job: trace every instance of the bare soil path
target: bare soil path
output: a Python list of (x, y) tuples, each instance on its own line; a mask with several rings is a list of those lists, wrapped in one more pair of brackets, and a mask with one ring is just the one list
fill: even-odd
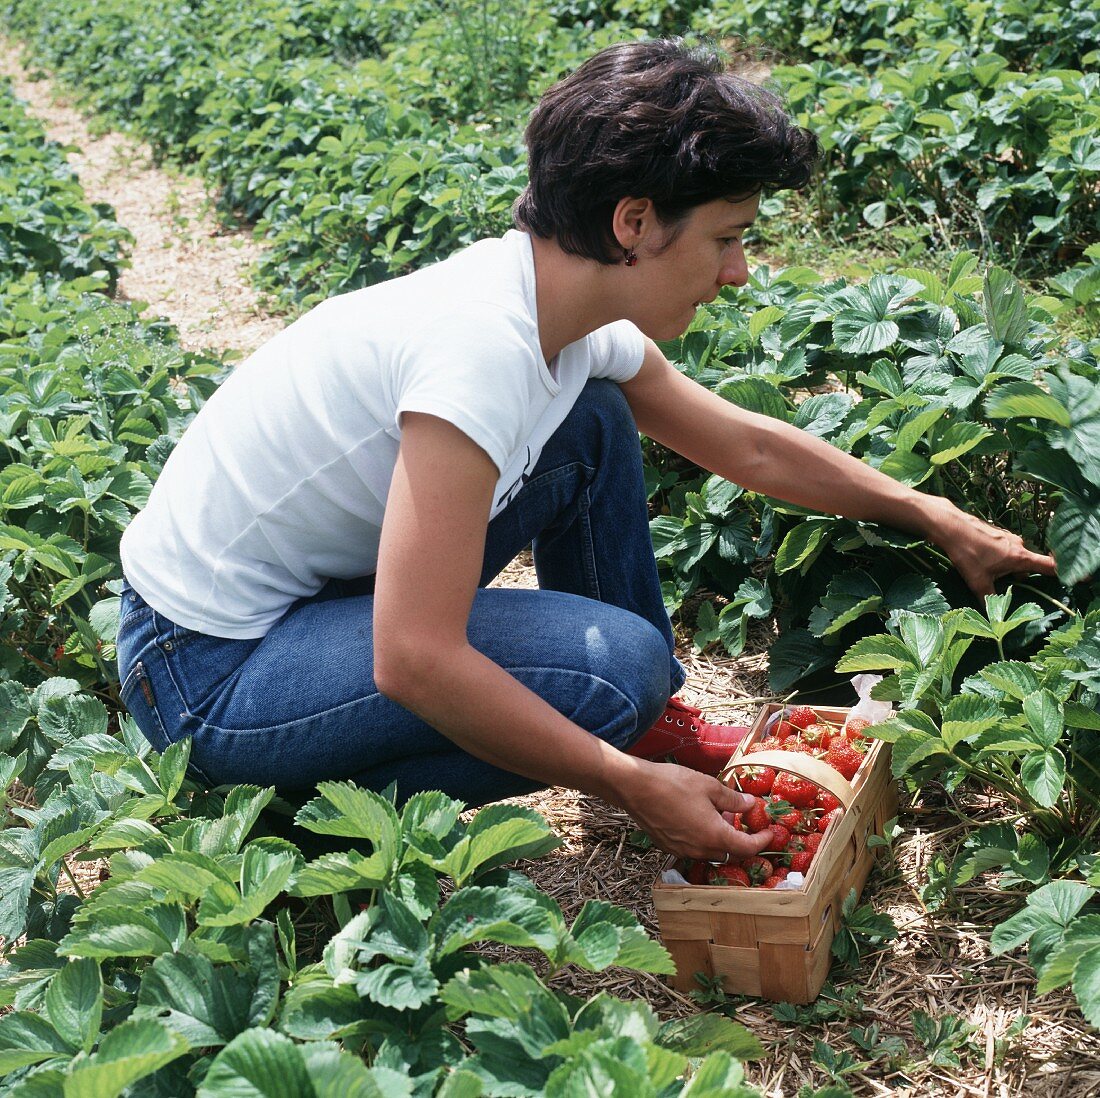
[[(881, 1055), (872, 1068), (847, 1072), (846, 1081), (858, 1095), (971, 1095), (1001, 1098), (1079, 1098), (1100, 1093), (1100, 1043), (1066, 994), (1034, 997), (1034, 973), (1019, 957), (990, 957), (989, 925), (1012, 910), (995, 882), (977, 882), (958, 896), (960, 908), (936, 915), (924, 911), (918, 889), (953, 828), (941, 800), (906, 805), (892, 867), (875, 873), (865, 898), (893, 916), (901, 932), (897, 941), (865, 956), (857, 976), (848, 978), (841, 999), (822, 998), (815, 1007), (784, 1014), (757, 1000), (733, 1000), (718, 1006), (753, 1029), (768, 1050), (764, 1059), (749, 1066), (749, 1078), (772, 1098), (792, 1098), (812, 1078), (820, 1087), (826, 1075), (814, 1062), (816, 1038), (859, 1061), (876, 1060), (851, 1040), (852, 1027), (878, 1025), (881, 1038), (901, 1038), (906, 1049), (892, 1066)], [(120, 292), (176, 324), (184, 347), (248, 353), (284, 326), (287, 318), (265, 313), (247, 274), (262, 249), (248, 231), (226, 229), (211, 213), (211, 199), (200, 180), (155, 166), (149, 147), (121, 134), (95, 132), (68, 96), (47, 80), (31, 81), (15, 46), (0, 37), (0, 68), (56, 141), (71, 147), (70, 160), (91, 200), (109, 203), (135, 238), (132, 267), (123, 274)], [(559, 851), (520, 867), (572, 917), (588, 898), (610, 901), (634, 911), (650, 930), (657, 931), (649, 888), (665, 857), (630, 842), (630, 819), (611, 804), (567, 791), (552, 790), (520, 800), (542, 812), (564, 841)], [(690, 676), (683, 695), (713, 721), (748, 722), (755, 709), (754, 697), (766, 693), (767, 628), (755, 627), (746, 655), (735, 661), (692, 653), (689, 636), (679, 647)], [(664, 1017), (694, 1013), (700, 1006), (652, 977), (614, 970), (595, 974), (566, 971), (556, 978), (557, 985), (587, 997), (599, 991), (645, 999)], [(913, 1016), (920, 1009), (939, 1019), (951, 1014), (975, 1027), (955, 1064), (933, 1061), (914, 1028)], [(529, 587), (538, 585), (526, 554), (505, 571), (495, 585)], [(75, 863), (83, 887), (93, 888), (98, 879), (98, 863)], [(1023, 1014), (1029, 1021), (1016, 1037), (1009, 1026)]]
[(154, 165), (151, 148), (129, 136), (115, 132), (94, 132), (69, 95), (50, 80), (34, 80), (20, 61), (18, 47), (0, 38), (0, 73), (11, 80), (15, 91), (43, 123), (50, 138), (71, 149), (68, 158), (90, 201), (106, 203), (115, 208), (117, 220), (135, 236), (131, 267), (123, 271), (118, 292), (123, 299), (148, 303), (153, 313), (168, 318), (178, 329), (182, 345), (189, 350), (235, 351), (245, 355), (285, 326), (287, 319), (265, 312), (247, 274), (262, 250), (249, 230), (229, 229), (218, 222), (202, 180)]

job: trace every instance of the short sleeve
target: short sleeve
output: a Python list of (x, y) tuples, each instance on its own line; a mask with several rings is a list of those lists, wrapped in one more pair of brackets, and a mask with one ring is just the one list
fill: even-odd
[(636, 375), (642, 364), (644, 353), (644, 338), (640, 330), (630, 321), (621, 320), (600, 328), (588, 336), (590, 351), (590, 376), (594, 378), (605, 378), (618, 382), (628, 381)]
[(455, 425), (486, 452), (501, 474), (527, 431), (530, 409), (542, 384), (534, 352), (524, 334), (522, 320), (502, 309), (486, 306), (436, 318), (405, 340), (397, 357), (394, 385), (395, 400), (394, 423), (399, 427), (402, 413), (411, 411), (432, 414)]

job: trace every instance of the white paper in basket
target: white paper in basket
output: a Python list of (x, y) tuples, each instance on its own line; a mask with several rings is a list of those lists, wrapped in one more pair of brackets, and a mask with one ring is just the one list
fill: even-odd
[[(857, 694), (858, 700), (856, 705), (851, 708), (845, 720), (845, 729), (852, 718), (862, 718), (873, 724), (881, 723), (893, 714), (892, 703), (871, 699), (872, 688), (884, 678), (880, 675), (862, 674), (853, 677), (850, 681)], [(770, 715), (764, 726), (765, 735), (769, 734), (774, 727), (789, 711), (785, 708)]]
[(853, 677), (850, 681), (860, 700), (849, 712), (845, 722), (845, 729), (852, 718), (863, 718), (873, 725), (891, 718), (893, 708), (890, 702), (877, 700), (871, 697), (872, 688), (884, 678), (880, 675), (862, 674)]

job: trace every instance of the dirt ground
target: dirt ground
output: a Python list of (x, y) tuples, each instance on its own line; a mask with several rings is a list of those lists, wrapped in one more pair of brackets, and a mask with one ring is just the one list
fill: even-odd
[[(874, 873), (863, 898), (896, 920), (899, 937), (876, 952), (866, 952), (855, 974), (835, 973), (835, 991), (791, 1015), (755, 999), (733, 999), (711, 1005), (745, 1023), (763, 1042), (769, 1053), (749, 1067), (750, 1079), (772, 1098), (792, 1098), (805, 1083), (824, 1086), (829, 1076), (814, 1060), (816, 1039), (852, 1056), (853, 1064), (873, 1059), (851, 1039), (854, 1027), (878, 1026), (880, 1038), (900, 1038), (907, 1054), (844, 1072), (845, 1081), (857, 1094), (1080, 1098), (1100, 1094), (1100, 1041), (1084, 1022), (1069, 996), (1057, 993), (1036, 998), (1034, 974), (1021, 956), (991, 957), (988, 930), (1016, 906), (992, 881), (977, 881), (957, 895), (953, 905), (936, 914), (926, 911), (918, 896), (932, 858), (959, 834), (952, 810), (992, 819), (996, 806), (956, 801), (934, 790), (904, 797), (892, 858)], [(119, 133), (93, 133), (70, 99), (46, 80), (30, 80), (11, 45), (0, 41), (0, 72), (8, 75), (54, 139), (71, 148), (70, 160), (91, 199), (114, 205), (120, 222), (134, 234), (133, 267), (123, 275), (121, 292), (175, 323), (185, 346), (247, 353), (286, 324), (285, 318), (264, 314), (247, 274), (261, 247), (247, 231), (225, 229), (212, 215), (210, 198), (198, 179), (156, 168), (148, 148)], [(556, 789), (521, 799), (544, 815), (563, 840), (562, 848), (522, 868), (571, 915), (590, 897), (610, 901), (632, 910), (653, 933), (657, 932), (650, 890), (665, 856), (631, 841), (632, 823), (625, 814), (600, 800)], [(747, 723), (767, 690), (767, 628), (758, 626), (745, 656), (735, 661), (680, 645), (691, 676), (682, 695), (715, 722)], [(566, 972), (556, 978), (560, 985), (583, 995), (601, 990), (645, 999), (664, 1017), (700, 1010), (698, 1002), (665, 986), (659, 978), (615, 970), (598, 974)], [(953, 1060), (925, 1049), (914, 1031), (914, 1013), (923, 1010), (937, 1019), (951, 1015), (974, 1027)], [(499, 586), (536, 586), (529, 558), (521, 558), (496, 581)], [(82, 885), (94, 887), (99, 867), (79, 862)]]

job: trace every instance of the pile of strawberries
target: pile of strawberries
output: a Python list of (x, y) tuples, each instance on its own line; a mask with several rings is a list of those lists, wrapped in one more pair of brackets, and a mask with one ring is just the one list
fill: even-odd
[[(772, 838), (762, 855), (717, 866), (708, 862), (689, 863), (685, 875), (689, 883), (774, 888), (792, 872), (806, 874), (830, 824), (843, 810), (838, 798), (809, 780), (764, 765), (738, 767), (735, 780), (741, 791), (756, 797), (749, 812), (726, 815), (736, 828), (752, 833), (771, 830)], [(777, 750), (805, 752), (821, 759), (850, 781), (855, 775), (871, 742), (863, 735), (870, 722), (853, 717), (843, 729), (820, 718), (809, 706), (796, 706), (778, 722), (771, 736), (747, 748), (745, 754)]]

